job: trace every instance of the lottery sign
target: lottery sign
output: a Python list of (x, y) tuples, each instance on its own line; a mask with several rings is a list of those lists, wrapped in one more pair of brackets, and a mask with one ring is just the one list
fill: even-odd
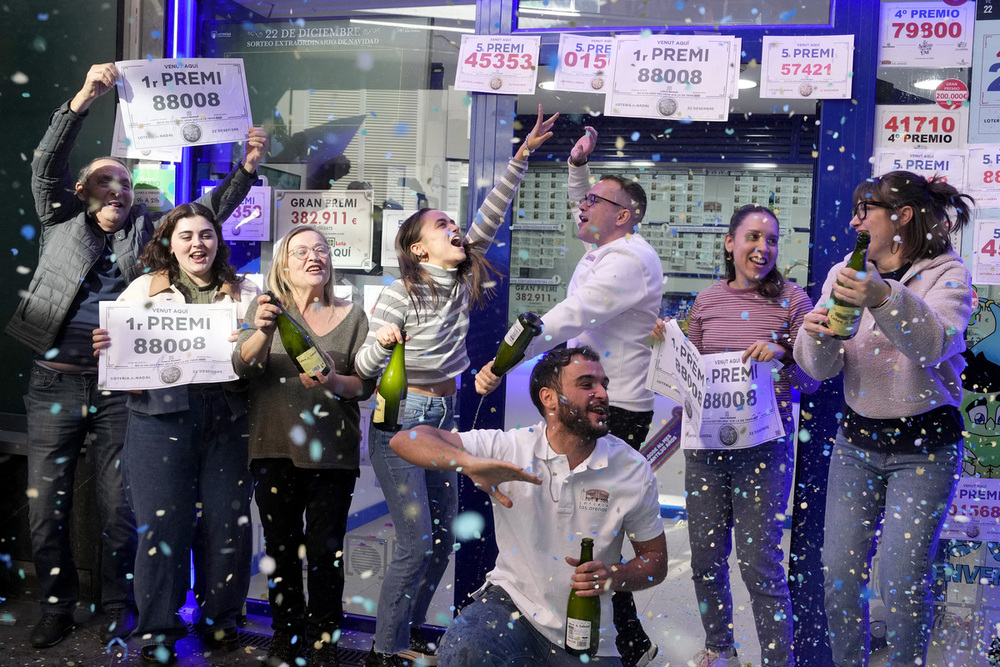
[(968, 156), (966, 187), (966, 192), (975, 199), (980, 209), (991, 208), (1000, 208), (1000, 145), (995, 145), (990, 147), (969, 149)]
[(733, 54), (739, 55), (735, 38), (723, 36), (664, 36), (620, 36), (615, 39), (614, 62), (614, 93), (685, 97), (703, 97), (724, 98), (735, 97), (738, 67)]
[(941, 533), (942, 538), (946, 539), (992, 541), (1000, 540), (1000, 480), (994, 479), (963, 477), (959, 479), (953, 499), (948, 511), (948, 517)]
[(119, 92), (123, 124), (130, 146), (138, 150), (215, 144), (243, 140), (249, 135), (250, 109), (243, 59), (160, 59), (117, 62), (121, 86)]
[(193, 383), (223, 382), (236, 379), (231, 358), (234, 345), (227, 339), (237, 325), (237, 303), (196, 304), (105, 301), (100, 303), (99, 324), (108, 331), (113, 343), (99, 355), (98, 370), (99, 387), (109, 390), (131, 390), (154, 389)]
[(967, 109), (960, 109), (953, 111), (943, 110), (935, 106), (886, 105), (876, 107), (876, 127), (875, 140), (877, 146), (895, 149), (910, 148), (920, 150), (946, 147), (951, 148), (964, 148), (968, 114)]
[(762, 56), (762, 73), (761, 98), (812, 98), (819, 99), (850, 98), (853, 64), (854, 35), (839, 35), (833, 36), (799, 37), (764, 37)]
[(977, 284), (1000, 284), (1000, 220), (976, 219), (976, 238), (973, 256), (973, 282)]
[(456, 76), (455, 88), (459, 90), (504, 94), (533, 94), (535, 90), (540, 37), (535, 36), (485, 35), (463, 34)]
[(972, 34), (974, 3), (952, 7), (924, 2), (882, 3), (879, 62), (881, 67), (926, 67), (930, 68), (957, 67), (969, 67), (972, 63)]
[(977, 56), (973, 68), (973, 94), (970, 100), (970, 126), (969, 141), (975, 143), (997, 142), (1000, 137), (1000, 20), (978, 21), (976, 25)]
[(276, 233), (281, 236), (302, 225), (307, 225), (322, 235), (329, 243), (331, 252), (330, 259), (332, 268), (369, 270), (372, 266), (372, 257), (373, 224), (372, 211), (374, 193), (369, 190), (354, 190), (345, 192), (293, 190), (279, 190), (275, 192), (276, 214)]
[(555, 86), (557, 90), (603, 93), (610, 82), (612, 52), (614, 39), (609, 37), (587, 37), (561, 33), (559, 47), (559, 60), (555, 75)]
[(876, 176), (891, 171), (902, 170), (914, 172), (926, 178), (935, 177), (941, 178), (955, 187), (960, 191), (964, 191), (966, 152), (934, 151), (883, 151), (877, 153), (874, 167)]

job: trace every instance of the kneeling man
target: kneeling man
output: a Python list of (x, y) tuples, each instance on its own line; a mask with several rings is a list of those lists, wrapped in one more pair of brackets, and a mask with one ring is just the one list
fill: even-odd
[[(663, 581), (667, 571), (667, 550), (659, 508), (656, 480), (647, 461), (623, 441), (608, 435), (608, 381), (596, 352), (586, 347), (551, 350), (533, 369), (530, 384), (531, 398), (545, 420), (534, 426), (507, 431), (483, 430), (455, 433), (423, 426), (399, 432), (390, 443), (401, 458), (426, 469), (445, 468), (463, 473), (492, 497), (499, 556), (483, 587), (446, 632), (438, 655), (441, 667), (477, 665), (579, 665), (581, 661), (563, 648), (569, 588), (584, 596), (601, 596), (601, 639), (596, 663), (620, 666), (612, 614), (611, 593), (646, 589)], [(585, 537), (594, 539), (594, 561), (579, 563), (580, 540)], [(637, 556), (623, 563), (619, 561), (624, 537), (627, 535)]]

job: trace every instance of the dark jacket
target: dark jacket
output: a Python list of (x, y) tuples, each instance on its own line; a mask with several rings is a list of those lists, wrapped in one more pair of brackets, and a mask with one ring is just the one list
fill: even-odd
[[(104, 250), (105, 234), (87, 214), (85, 203), (76, 196), (74, 176), (69, 166), (69, 157), (86, 115), (73, 112), (67, 102), (52, 113), (49, 126), (33, 156), (31, 185), (37, 214), (42, 225), (38, 264), (27, 292), (6, 328), (6, 333), (40, 355), (50, 349), (75, 298), (82, 280), (90, 271)], [(127, 283), (142, 274), (138, 264), (139, 256), (166, 212), (149, 212), (145, 205), (133, 205), (125, 225), (112, 236), (113, 252)], [(237, 165), (220, 186), (197, 200), (214, 212), (220, 221), (224, 221), (245, 198), (256, 177)]]

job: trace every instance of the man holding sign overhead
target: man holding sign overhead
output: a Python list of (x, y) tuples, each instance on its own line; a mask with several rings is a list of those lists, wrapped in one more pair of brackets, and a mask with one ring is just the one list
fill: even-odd
[[(32, 190), (42, 228), (38, 266), (6, 332), (36, 353), (25, 401), (28, 427), (29, 511), (33, 557), (38, 575), (42, 616), (29, 637), (33, 647), (53, 647), (74, 628), (73, 612), (80, 591), (70, 547), (69, 514), (72, 506), (74, 473), (86, 436), (93, 434), (88, 453), (95, 466), (101, 527), (101, 605), (107, 617), (99, 636), (106, 643), (131, 632), (131, 573), (135, 557), (136, 525), (124, 495), (119, 469), (126, 417), (125, 396), (99, 390), (97, 383), (97, 360), (92, 354), (92, 330), (98, 327), (98, 303), (115, 299), (141, 273), (137, 260), (165, 212), (150, 213), (143, 204), (133, 204), (131, 171), (110, 156), (94, 159), (74, 178), (70, 168), (70, 155), (91, 104), (114, 87), (119, 74), (112, 63), (92, 65), (79, 92), (51, 115), (49, 127), (36, 150), (32, 164)], [(245, 160), (228, 175), (222, 185), (198, 200), (222, 220), (243, 200), (256, 177), (254, 173), (267, 148), (267, 136), (261, 129), (250, 130)]]

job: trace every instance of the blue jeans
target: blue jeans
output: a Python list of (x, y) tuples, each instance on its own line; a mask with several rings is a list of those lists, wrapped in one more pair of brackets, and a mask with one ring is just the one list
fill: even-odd
[[(524, 617), (502, 587), (493, 585), (463, 610), (444, 634), (439, 651), (439, 667), (468, 667), (476, 665), (486, 665), (490, 667), (580, 667), (581, 658), (570, 655), (563, 646), (553, 644)], [(588, 662), (611, 667), (620, 667), (622, 663), (618, 657), (598, 656)]]
[(194, 557), (196, 598), (201, 612), (199, 630), (206, 631), (235, 627), (237, 613), (241, 610), (248, 587), (250, 566), (246, 541), (250, 540), (249, 505), (252, 489), (248, 465), (248, 430), (246, 417), (234, 418), (222, 389), (214, 385), (192, 386), (190, 410), (162, 415), (151, 415), (130, 411), (123, 459), (125, 480), (140, 529), (140, 542), (135, 570), (135, 592), (140, 618), (134, 634), (145, 644), (158, 643), (170, 645), (189, 634), (179, 614), (189, 588), (191, 553)]
[(870, 633), (869, 627), (870, 565), (878, 534), (881, 578), (879, 588), (887, 610), (888, 666), (925, 664), (933, 610), (932, 571), (940, 534), (961, 468), (962, 442), (907, 454), (878, 453), (855, 448), (839, 430), (832, 451), (827, 489), (825, 540), (821, 559), (825, 570), (825, 605), (834, 664), (840, 667), (855, 667), (868, 665)]
[(124, 606), (132, 596), (131, 576), (136, 552), (136, 523), (124, 493), (120, 465), (127, 411), (124, 394), (99, 390), (96, 373), (58, 373), (33, 363), (26, 397), (28, 452), (28, 488), (36, 491), (28, 500), (32, 550), (39, 583), (42, 612), (71, 612), (79, 598), (79, 584), (71, 550), (69, 518), (73, 503), (76, 466), (88, 432), (95, 436), (86, 451), (95, 470), (101, 530), (101, 604), (105, 609)]
[[(397, 456), (388, 444), (393, 434), (372, 427), (369, 431), (369, 448), (373, 468), (385, 496), (396, 533), (396, 547), (378, 598), (376, 630), (373, 642), (376, 652), (395, 654), (410, 648), (409, 630), (423, 625), (434, 592), (445, 572), (455, 539), (451, 528), (457, 509), (457, 474), (453, 471), (427, 470), (411, 465)], [(455, 426), (455, 395), (444, 397), (430, 397), (411, 393), (407, 396), (403, 421), (404, 430), (420, 423), (448, 430)]]
[(785, 511), (793, 475), (792, 447), (786, 437), (750, 448), (733, 450), (685, 450), (686, 511), (688, 516), (692, 575), (706, 635), (706, 648), (722, 653), (734, 647), (733, 606), (728, 560), (735, 542), (741, 576), (749, 592), (764, 666), (785, 667), (792, 665), (793, 623), (791, 604), (781, 545)]

